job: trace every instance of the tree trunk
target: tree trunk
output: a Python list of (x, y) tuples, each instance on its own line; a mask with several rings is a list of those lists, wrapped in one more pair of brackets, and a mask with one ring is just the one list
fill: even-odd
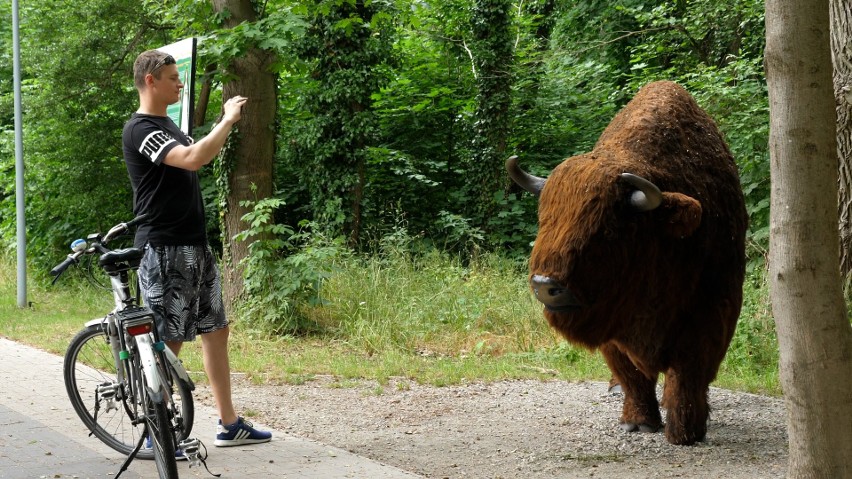
[(194, 120), (194, 127), (202, 127), (206, 122), (206, 116), (213, 82), (212, 80), (213, 74), (217, 67), (215, 63), (207, 65), (204, 73), (201, 87), (196, 104), (195, 111), (193, 116)]
[[(241, 262), (248, 254), (249, 242), (240, 242), (233, 239), (236, 234), (246, 229), (247, 225), (241, 219), (249, 210), (240, 203), (247, 200), (255, 201), (270, 197), (273, 191), (272, 175), (275, 146), (276, 82), (275, 75), (269, 70), (275, 56), (270, 52), (251, 47), (241, 56), (233, 58), (224, 68), (231, 79), (225, 82), (223, 88), (223, 101), (235, 95), (248, 96), (248, 101), (243, 108), (241, 119), (232, 134), (226, 155), (234, 155), (228, 160), (232, 166), (227, 179), (227, 201), (222, 215), (223, 255), (223, 294), (227, 311), (232, 314), (234, 305), (243, 291), (243, 282)], [(257, 21), (257, 16), (251, 0), (212, 0), (214, 9), (218, 14), (227, 11), (231, 14), (225, 16), (225, 26), (232, 28), (244, 22)]]
[(840, 161), (839, 200), (841, 258), (841, 276), (845, 284), (849, 283), (852, 266), (852, 11), (847, 0), (831, 0), (830, 14), (831, 22), (831, 45), (834, 70), (834, 89), (837, 117), (838, 156)]
[(796, 0), (766, 0), (766, 66), (770, 105), (771, 205), (770, 265), (771, 297), (781, 353), (780, 372), (785, 398), (790, 451), (788, 478), (829, 478), (852, 477), (852, 389), (849, 382), (852, 377), (852, 329), (846, 314), (838, 265), (839, 247), (837, 208), (837, 149), (830, 49), (828, 1)]

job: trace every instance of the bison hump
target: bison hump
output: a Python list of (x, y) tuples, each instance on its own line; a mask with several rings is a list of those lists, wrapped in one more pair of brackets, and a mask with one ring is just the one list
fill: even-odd
[(636, 95), (614, 118), (598, 140), (594, 150), (609, 150), (621, 156), (626, 155), (630, 157), (659, 164), (689, 162), (690, 158), (723, 158), (729, 162), (732, 158), (712, 118), (700, 108), (693, 98), (684, 88), (671, 81), (657, 81), (644, 86)]

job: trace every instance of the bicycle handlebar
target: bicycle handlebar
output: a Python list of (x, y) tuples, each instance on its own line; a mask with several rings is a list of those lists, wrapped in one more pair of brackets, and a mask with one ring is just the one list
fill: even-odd
[[(124, 222), (112, 227), (102, 238), (90, 245), (80, 250), (68, 255), (66, 259), (51, 270), (49, 275), (54, 276), (53, 284), (57, 281), (60, 275), (70, 266), (78, 262), (79, 257), (85, 254), (92, 254), (97, 250), (103, 253), (103, 244), (107, 243), (116, 236), (127, 231), (127, 230), (143, 221), (147, 218), (147, 214), (142, 214), (125, 223)], [(94, 236), (101, 237), (98, 234)]]
[(72, 264), (77, 263), (79, 256), (85, 252), (80, 250), (80, 252), (69, 254), (65, 260), (50, 270), (50, 275), (55, 277), (54, 283), (63, 272)]
[(119, 224), (110, 229), (107, 233), (102, 239), (101, 243), (106, 243), (117, 235), (125, 232), (134, 226), (138, 224), (147, 218), (147, 214), (141, 214), (128, 222)]

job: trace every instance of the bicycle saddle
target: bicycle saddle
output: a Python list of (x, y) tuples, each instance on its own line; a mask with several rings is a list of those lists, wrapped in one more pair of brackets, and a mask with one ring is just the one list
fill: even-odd
[(108, 270), (120, 263), (128, 262), (131, 267), (139, 266), (138, 265), (144, 253), (142, 249), (136, 248), (126, 248), (111, 251), (100, 256), (98, 263), (100, 266)]

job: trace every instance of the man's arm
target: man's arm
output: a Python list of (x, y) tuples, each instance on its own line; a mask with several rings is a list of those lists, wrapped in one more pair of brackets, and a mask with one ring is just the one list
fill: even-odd
[(196, 171), (211, 162), (222, 149), (233, 126), (241, 117), (241, 108), (248, 99), (244, 97), (234, 96), (225, 103), (223, 119), (212, 129), (210, 133), (201, 140), (189, 146), (178, 145), (171, 149), (163, 160), (164, 164), (192, 171)]

